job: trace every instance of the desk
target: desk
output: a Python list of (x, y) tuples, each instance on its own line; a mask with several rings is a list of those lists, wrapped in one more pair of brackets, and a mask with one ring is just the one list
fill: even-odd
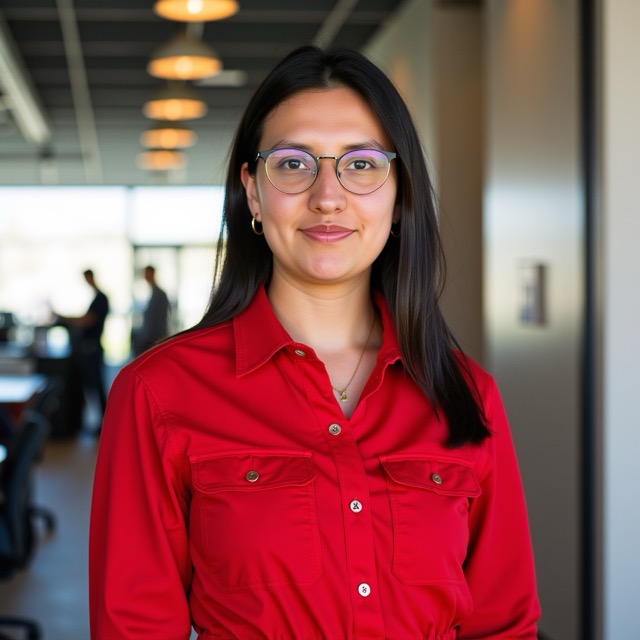
[(11, 343), (0, 343), (0, 375), (21, 375), (34, 373), (36, 368), (36, 363), (26, 347)]
[(34, 397), (37, 392), (42, 391), (46, 383), (46, 375), (37, 374), (0, 374), (0, 403), (9, 404), (22, 404), (26, 403)]
[(0, 403), (6, 406), (15, 422), (19, 423), (23, 413), (30, 402), (38, 393), (44, 389), (47, 379), (45, 375), (39, 374), (26, 374), (22, 375), (12, 374), (0, 374)]

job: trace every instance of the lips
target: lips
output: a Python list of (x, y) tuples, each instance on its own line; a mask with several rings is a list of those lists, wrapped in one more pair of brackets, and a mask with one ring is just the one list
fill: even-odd
[(347, 237), (354, 232), (350, 229), (336, 225), (316, 225), (300, 230), (308, 237), (316, 241), (326, 243), (337, 242)]

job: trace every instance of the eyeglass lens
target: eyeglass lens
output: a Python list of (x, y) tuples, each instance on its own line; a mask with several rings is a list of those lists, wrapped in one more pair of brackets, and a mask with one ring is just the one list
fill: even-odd
[[(390, 159), (383, 152), (373, 149), (351, 151), (338, 158), (336, 172), (339, 180), (345, 189), (356, 194), (368, 194), (381, 187), (387, 179), (390, 167)], [(318, 159), (303, 150), (295, 149), (277, 149), (269, 153), (265, 160), (267, 176), (274, 187), (283, 192), (292, 194), (301, 192), (309, 188), (315, 180), (319, 169)]]

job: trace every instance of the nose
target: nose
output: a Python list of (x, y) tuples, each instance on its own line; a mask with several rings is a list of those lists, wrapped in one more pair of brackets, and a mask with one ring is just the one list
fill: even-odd
[(334, 157), (330, 156), (320, 156), (319, 161), (318, 174), (315, 181), (309, 190), (309, 203), (311, 208), (321, 213), (329, 213), (342, 210), (346, 203), (346, 193), (339, 181), (336, 174), (336, 162)]

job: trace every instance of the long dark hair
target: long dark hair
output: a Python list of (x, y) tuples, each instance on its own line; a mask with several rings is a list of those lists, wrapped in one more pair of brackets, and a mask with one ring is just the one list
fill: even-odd
[(240, 176), (243, 163), (248, 162), (250, 174), (256, 170), (255, 159), (265, 119), (278, 104), (300, 91), (345, 86), (358, 93), (377, 116), (397, 151), (398, 203), (400, 210), (400, 238), (390, 238), (373, 265), (371, 287), (382, 292), (394, 316), (402, 358), (406, 371), (425, 393), (439, 415), (444, 413), (449, 425), (448, 446), (454, 447), (480, 442), (489, 435), (483, 410), (465, 358), (445, 322), (438, 305), (444, 282), (444, 258), (438, 230), (434, 194), (419, 138), (405, 103), (387, 76), (363, 55), (353, 50), (341, 49), (326, 52), (315, 46), (304, 46), (293, 51), (281, 61), (262, 83), (250, 101), (239, 124), (232, 148), (227, 175), (222, 230), (218, 243), (214, 285), (208, 308), (197, 327), (206, 327), (228, 320), (247, 306), (260, 286), (269, 282), (272, 266), (272, 254), (265, 240), (251, 231), (251, 217)]

